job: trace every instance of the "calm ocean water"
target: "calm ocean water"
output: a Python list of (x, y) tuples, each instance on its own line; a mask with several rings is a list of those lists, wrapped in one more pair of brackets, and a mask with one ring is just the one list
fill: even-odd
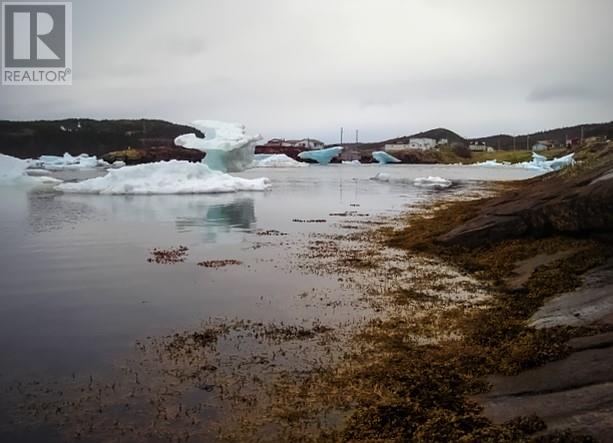
[[(238, 175), (249, 178), (267, 176), (273, 181), (271, 192), (181, 196), (118, 196), (72, 195), (0, 187), (0, 251), (0, 387), (21, 380), (62, 378), (75, 373), (101, 373), (128, 354), (137, 340), (188, 328), (209, 317), (291, 322), (315, 319), (331, 324), (350, 319), (357, 314), (349, 307), (329, 311), (296, 303), (296, 295), (315, 287), (341, 291), (336, 279), (292, 270), (287, 264), (295, 259), (296, 245), (313, 233), (343, 232), (343, 219), (329, 215), (350, 210), (373, 216), (396, 214), (410, 206), (439, 196), (478, 189), (486, 181), (523, 179), (536, 175), (532, 171), (450, 166), (393, 165), (387, 167), (335, 165), (324, 167), (250, 170)], [(190, 251), (185, 263), (162, 265), (147, 262), (151, 249), (185, 245)], [(442, 192), (413, 187), (410, 179), (433, 175), (451, 179), (458, 185)], [(238, 259), (243, 265), (210, 270), (195, 265), (199, 261), (214, 259)], [(385, 183), (368, 180), (380, 171), (406, 181)], [(257, 234), (269, 229), (289, 234), (272, 238)], [(295, 219), (325, 219), (327, 223), (297, 223)]]

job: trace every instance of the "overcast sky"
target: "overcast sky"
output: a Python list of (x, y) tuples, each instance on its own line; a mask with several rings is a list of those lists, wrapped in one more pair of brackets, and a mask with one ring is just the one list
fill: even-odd
[(331, 143), (338, 140), (341, 125), (350, 139), (358, 128), (363, 141), (379, 140), (442, 126), (471, 137), (500, 133), (520, 134), (553, 127), (613, 120), (613, 0), (266, 0), (78, 0), (73, 2), (74, 81), (71, 87), (0, 87), (0, 119), (44, 119), (72, 117), (109, 118), (160, 118), (183, 124), (201, 118), (243, 122), (250, 132), (270, 137), (315, 137)]

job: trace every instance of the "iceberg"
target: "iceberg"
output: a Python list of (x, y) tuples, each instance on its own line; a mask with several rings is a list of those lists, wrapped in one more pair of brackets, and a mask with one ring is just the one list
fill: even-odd
[(574, 159), (574, 152), (565, 156), (551, 160), (547, 160), (545, 156), (533, 152), (531, 161), (517, 163), (513, 164), (506, 162), (499, 162), (495, 160), (490, 160), (476, 164), (474, 166), (494, 168), (503, 167), (527, 169), (544, 172), (548, 172), (557, 171), (573, 165), (576, 163)]
[(384, 151), (376, 151), (372, 153), (372, 158), (380, 164), (396, 163), (400, 163), (402, 161)]
[(558, 158), (554, 158), (553, 160), (546, 162), (549, 167), (554, 171), (557, 171), (566, 168), (566, 167), (575, 165), (576, 161), (574, 159), (574, 152), (565, 156)]
[(254, 160), (255, 148), (255, 143), (261, 139), (260, 135), (251, 136), (246, 134), (244, 125), (236, 123), (228, 123), (211, 120), (196, 120), (191, 125), (205, 134), (205, 138), (199, 138), (194, 134), (187, 134), (179, 136), (174, 141), (176, 145), (205, 152), (206, 156), (202, 161), (212, 169), (224, 172), (239, 172), (249, 167)]
[(340, 146), (336, 147), (332, 147), (324, 149), (304, 151), (298, 154), (298, 157), (304, 160), (311, 160), (316, 162), (322, 165), (326, 165), (330, 163), (333, 158), (337, 156), (342, 152), (344, 148)]
[(270, 183), (268, 178), (246, 179), (232, 176), (222, 172), (213, 170), (203, 163), (194, 163), (186, 161), (171, 160), (123, 167), (118, 169), (110, 169), (106, 175), (74, 183), (63, 183), (55, 187), (56, 190), (68, 193), (102, 194), (119, 195), (177, 194), (224, 193), (243, 191), (263, 191), (269, 189)]
[(255, 154), (253, 164), (252, 162), (251, 168), (284, 168), (307, 167), (308, 164), (301, 162), (295, 160), (285, 154)]
[[(28, 173), (28, 168), (33, 164), (29, 161), (20, 159), (6, 155), (0, 153), (0, 185), (4, 186), (9, 185), (53, 185), (63, 182), (60, 180), (46, 176), (30, 176)], [(39, 174), (40, 170), (36, 172)]]
[(41, 168), (52, 171), (57, 171), (75, 169), (93, 169), (105, 163), (103, 160), (98, 160), (97, 157), (86, 154), (81, 154), (75, 157), (66, 152), (63, 156), (47, 155), (42, 156), (32, 162), (34, 164)]
[(427, 177), (422, 177), (416, 178), (413, 182), (414, 186), (432, 189), (445, 189), (450, 187), (454, 184), (450, 180), (437, 176), (429, 176)]

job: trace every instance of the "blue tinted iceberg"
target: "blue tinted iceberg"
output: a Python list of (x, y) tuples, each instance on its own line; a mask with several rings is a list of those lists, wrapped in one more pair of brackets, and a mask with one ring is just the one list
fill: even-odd
[(548, 167), (555, 171), (565, 168), (569, 166), (573, 166), (576, 163), (574, 159), (574, 152), (565, 156), (559, 158), (555, 158), (552, 160), (547, 162)]
[(396, 163), (400, 163), (402, 161), (384, 151), (376, 151), (372, 153), (372, 158), (380, 164)]
[(212, 169), (224, 172), (239, 172), (249, 167), (253, 163), (256, 142), (261, 139), (261, 135), (246, 135), (244, 125), (233, 123), (228, 123), (211, 120), (200, 120), (192, 122), (193, 126), (204, 134), (205, 138), (199, 138), (194, 134), (181, 135), (175, 139), (175, 145), (187, 148), (194, 149), (207, 153), (203, 162)]
[(306, 151), (299, 153), (298, 157), (304, 160), (309, 160), (314, 161), (322, 165), (326, 165), (330, 163), (334, 157), (338, 156), (343, 151), (343, 147), (333, 147), (324, 149), (316, 150), (312, 150)]
[(270, 187), (268, 178), (246, 179), (232, 176), (228, 174), (212, 170), (205, 164), (185, 161), (171, 160), (172, 161), (127, 166), (117, 169), (110, 169), (106, 175), (74, 183), (64, 183), (55, 187), (57, 191), (76, 193), (99, 194), (124, 194), (129, 195), (223, 193), (242, 191), (263, 191)]

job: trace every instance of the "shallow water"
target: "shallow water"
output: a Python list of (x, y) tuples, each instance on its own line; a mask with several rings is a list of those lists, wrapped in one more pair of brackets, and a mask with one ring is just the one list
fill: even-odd
[[(272, 191), (224, 195), (130, 196), (63, 195), (56, 192), (1, 188), (0, 237), (0, 350), (0, 385), (23, 380), (63, 378), (75, 374), (103, 373), (129, 354), (137, 340), (192, 327), (207, 318), (234, 318), (299, 324), (316, 320), (333, 325), (365, 314), (350, 304), (322, 310), (321, 306), (297, 303), (298, 295), (314, 288), (340, 298), (344, 292), (337, 279), (298, 271), (291, 264), (300, 243), (314, 233), (346, 232), (342, 227), (351, 220), (330, 214), (356, 210), (364, 219), (397, 213), (414, 204), (439, 196), (442, 192), (416, 188), (408, 182), (384, 183), (368, 180), (380, 171), (406, 180), (431, 175), (451, 179), (458, 184), (443, 194), (459, 193), (477, 189), (483, 181), (523, 179), (536, 175), (533, 171), (450, 166), (420, 166), (416, 165), (366, 166), (333, 165), (326, 167), (250, 170), (238, 175), (249, 178), (267, 176), (272, 180)], [(186, 245), (190, 250), (186, 262), (166, 266), (147, 262), (151, 249), (177, 246)], [(197, 262), (214, 259), (238, 259), (244, 264), (215, 270), (196, 266)], [(272, 229), (288, 235), (271, 237), (257, 234)], [(321, 223), (300, 223), (293, 220), (327, 220)]]

